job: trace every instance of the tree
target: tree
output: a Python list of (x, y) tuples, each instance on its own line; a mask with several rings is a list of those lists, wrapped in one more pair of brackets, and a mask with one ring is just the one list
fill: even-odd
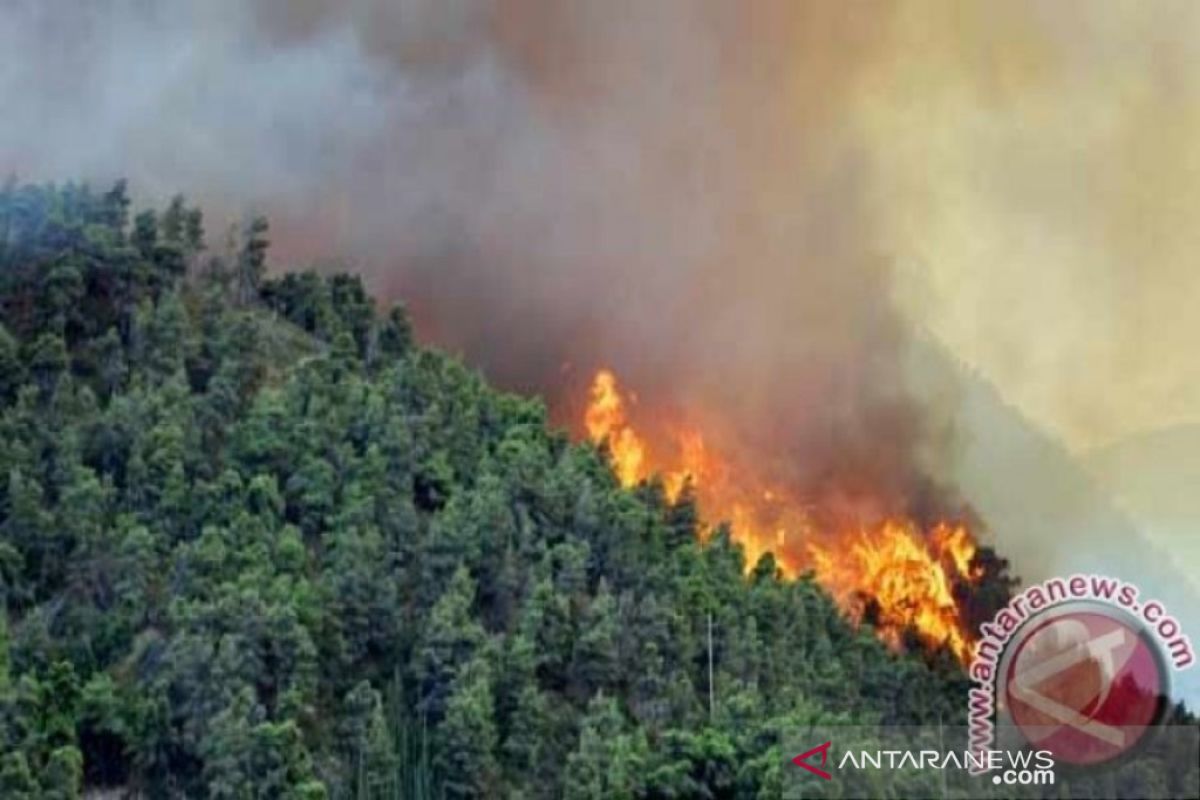
[(412, 327), (405, 306), (401, 304), (395, 304), (389, 312), (385, 322), (381, 327), (379, 335), (379, 350), (384, 357), (390, 360), (394, 360), (404, 357), (412, 347), (413, 341)]
[(420, 698), (418, 707), (429, 721), (436, 724), (445, 715), (447, 699), (462, 667), (469, 662), (484, 642), (483, 630), (474, 618), (472, 608), (475, 592), (474, 582), (465, 567), (460, 567), (454, 574), (444, 592), (432, 609), (424, 642), (419, 653)]
[(387, 663), (395, 658), (400, 616), (395, 584), (390, 571), (383, 540), (375, 526), (339, 528), (342, 533), (330, 537), (321, 579), (321, 601), (328, 623), (330, 638), (326, 643), (325, 654), (335, 681), (341, 681), (338, 676), (368, 674), (375, 663)]
[(620, 662), (618, 626), (616, 604), (608, 588), (606, 581), (602, 580), (596, 593), (582, 619), (581, 632), (575, 642), (571, 673), (581, 697), (589, 697), (598, 692), (615, 688), (619, 676)]
[(349, 335), (354, 345), (354, 351), (359, 358), (366, 359), (370, 335), (375, 323), (375, 314), (372, 302), (358, 276), (342, 273), (331, 276), (328, 280), (330, 300), (334, 312), (340, 320), (343, 331)]
[(500, 796), (499, 767), (496, 760), (497, 736), (489, 668), (484, 658), (475, 658), (466, 664), (455, 680), (448, 698), (435, 767), (441, 779), (442, 791), (447, 798), (487, 798)]
[(693, 543), (699, 530), (699, 515), (693, 486), (690, 477), (684, 484), (679, 496), (668, 508), (666, 515), (667, 543), (670, 548), (675, 549)]
[[(150, 796), (321, 798), (330, 797), (680, 797), (779, 796), (782, 732), (826, 722), (919, 724), (963, 713), (967, 683), (957, 662), (915, 643), (911, 654), (892, 654), (865, 625), (853, 626), (811, 576), (786, 581), (767, 557), (749, 571), (727, 525), (698, 542), (701, 521), (689, 486), (672, 502), (660, 479), (622, 490), (598, 451), (551, 428), (542, 401), (497, 392), (458, 359), (418, 345), (401, 302), (382, 318), (356, 276), (285, 273), (266, 278), (267, 226), (251, 220), (214, 259), (209, 280), (186, 282), (183, 270), (204, 248), (201, 215), (178, 196), (163, 210), (138, 209), (133, 225), (124, 184), (100, 194), (83, 185), (35, 187), (0, 185), (0, 762), (0, 796), (67, 797), (113, 788)], [(976, 559), (989, 589), (965, 598), (993, 606), (1010, 588), (1004, 559), (984, 548)]]
[(6, 698), (10, 688), (10, 661), (7, 616), (7, 612), (1, 612), (0, 617), (0, 703)]
[(48, 397), (55, 387), (59, 376), (66, 370), (68, 363), (68, 356), (65, 343), (60, 335), (50, 334), (42, 334), (33, 345), (31, 355), (28, 361), (28, 368), (43, 396)]
[(17, 389), (22, 383), (22, 365), (19, 358), (18, 345), (17, 341), (1, 323), (0, 326), (0, 406), (8, 404), (15, 398)]
[(158, 225), (156, 213), (152, 210), (145, 210), (135, 217), (133, 231), (129, 241), (139, 252), (143, 259), (148, 260), (153, 259), (154, 251), (158, 241)]
[(184, 195), (176, 194), (171, 200), (167, 208), (161, 215), (160, 230), (164, 240), (174, 246), (182, 257), (184, 266), (204, 248), (202, 214), (199, 209), (188, 209)]
[(698, 732), (679, 730), (667, 731), (661, 747), (657, 751), (647, 779), (647, 794), (654, 797), (685, 797), (709, 800), (734, 797), (735, 777), (737, 772), (736, 751), (727, 734), (710, 728), (706, 728)]
[(184, 196), (176, 193), (171, 199), (166, 210), (162, 213), (161, 222), (161, 231), (164, 240), (175, 243), (181, 243), (184, 237), (186, 210)]
[(68, 745), (55, 749), (52, 753), (41, 780), (42, 788), (41, 796), (49, 800), (77, 800), (81, 797), (82, 779), (82, 756), (77, 748)]
[(0, 756), (0, 795), (11, 800), (36, 800), (40, 795), (39, 788), (32, 775), (24, 753), (20, 751), (13, 751)]
[(556, 782), (553, 754), (555, 742), (552, 711), (549, 697), (539, 689), (536, 683), (530, 681), (519, 685), (515, 697), (515, 704), (506, 726), (507, 734), (502, 745), (503, 762), (507, 772), (506, 785), (511, 796), (528, 798), (553, 796), (553, 788)]
[(520, 624), (520, 632), (533, 644), (537, 677), (544, 686), (558, 690), (566, 686), (568, 676), (566, 671), (570, 661), (573, 633), (571, 624), (569, 603), (566, 598), (555, 590), (549, 579), (543, 579), (536, 584), (526, 605)]
[(246, 223), (242, 232), (242, 243), (237, 255), (236, 272), (237, 300), (242, 305), (247, 305), (257, 298), (259, 289), (262, 284), (266, 270), (266, 254), (269, 243), (266, 237), (269, 228), (266, 218), (256, 215)]
[(123, 179), (115, 182), (113, 186), (103, 195), (101, 205), (102, 210), (99, 219), (103, 223), (119, 234), (123, 233), (128, 223), (128, 215), (131, 202), (129, 198), (127, 182)]
[(314, 798), (322, 796), (325, 792), (315, 777), (311, 760), (303, 743), (301, 733), (294, 721), (272, 722), (263, 718), (263, 710), (254, 703), (250, 691), (244, 688), (213, 720), (211, 731), (204, 742), (205, 765), (204, 784), (208, 796), (214, 799), (251, 797)]
[(365, 800), (375, 797), (386, 797), (394, 792), (397, 763), (392, 737), (383, 715), (382, 697), (365, 681), (361, 681), (347, 694), (344, 701), (345, 712), (344, 729), (345, 745), (350, 755), (350, 762), (353, 766), (353, 796)]
[(631, 733), (614, 699), (601, 694), (592, 699), (582, 722), (578, 746), (568, 759), (563, 796), (568, 800), (629, 800), (640, 795), (647, 754), (646, 742), (642, 736)]

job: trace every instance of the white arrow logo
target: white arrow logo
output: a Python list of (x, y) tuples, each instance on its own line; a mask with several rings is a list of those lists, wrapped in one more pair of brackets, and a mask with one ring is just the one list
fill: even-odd
[[(1087, 627), (1075, 620), (1062, 620), (1053, 627), (1068, 640), (1074, 639), (1075, 643), (1070, 649), (1018, 672), (1014, 677), (1010, 689), (1014, 697), (1061, 723), (1116, 747), (1125, 747), (1125, 733), (1117, 728), (1084, 716), (1074, 709), (1069, 708), (1037, 691), (1036, 687), (1047, 679), (1079, 663), (1090, 660), (1098, 663), (1103, 680), (1097, 694), (1087, 700), (1097, 699), (1097, 706), (1102, 705), (1109, 695), (1114, 676), (1121, 665), (1115, 663), (1114, 652), (1123, 648), (1127, 641), (1128, 632), (1122, 627), (1095, 638), (1084, 640), (1088, 635)], [(1037, 739), (1042, 740), (1053, 733), (1053, 729), (1044, 733)], [(1129, 652), (1125, 652), (1125, 660), (1129, 660)], [(1048, 634), (1051, 629), (1042, 632)], [(1018, 668), (1021, 661), (1018, 656)]]

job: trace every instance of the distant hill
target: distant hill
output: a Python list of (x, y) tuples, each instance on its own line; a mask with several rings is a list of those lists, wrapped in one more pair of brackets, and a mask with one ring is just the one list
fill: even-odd
[[(1187, 551), (1179, 548), (1187, 521), (1200, 520), (1200, 504), (1195, 487), (1200, 486), (1200, 426), (1163, 431), (1129, 440), (1080, 462), (1065, 447), (1007, 403), (993, 384), (930, 338), (918, 338), (910, 354), (915, 389), (938, 419), (953, 430), (951, 454), (929, 467), (955, 483), (988, 525), (983, 539), (995, 545), (1026, 583), (1077, 572), (1100, 572), (1137, 583), (1145, 594), (1162, 599), (1195, 641), (1200, 644), (1200, 587), (1196, 583), (1197, 544), (1193, 533)], [(1200, 697), (1200, 668), (1181, 675), (1176, 687), (1193, 705)]]
[(1086, 454), (1083, 463), (1097, 482), (1103, 486), (1136, 523), (1141, 530), (1185, 568), (1194, 586), (1200, 591), (1200, 534), (1200, 424), (1185, 424), (1133, 435)]

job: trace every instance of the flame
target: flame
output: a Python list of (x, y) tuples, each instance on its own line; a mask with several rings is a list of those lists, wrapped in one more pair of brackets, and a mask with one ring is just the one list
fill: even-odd
[[(585, 414), (585, 426), (592, 441), (607, 444), (614, 470), (621, 484), (627, 487), (635, 485), (648, 477), (647, 446), (627, 421), (625, 401), (620, 392), (616, 377), (610, 370), (601, 369), (596, 373), (591, 386), (591, 398)], [(697, 434), (688, 433), (683, 435), (681, 444), (683, 467), (663, 473), (664, 490), (669, 501), (674, 503), (690, 480), (693, 484), (701, 472), (706, 455), (702, 438)]]
[(939, 523), (930, 532), (923, 532), (911, 521), (888, 519), (872, 530), (860, 530), (835, 549), (808, 543), (816, 579), (830, 591), (841, 606), (860, 619), (870, 611), (875, 625), (884, 639), (896, 645), (902, 632), (910, 627), (926, 642), (946, 644), (964, 664), (970, 658), (972, 641), (963, 628), (960, 611), (953, 593), (956, 578), (971, 575), (970, 563), (976, 549), (965, 527)]
[(619, 392), (615, 375), (611, 371), (601, 370), (595, 376), (591, 390), (591, 399), (585, 417), (585, 425), (592, 441), (607, 443), (615, 472), (623, 486), (633, 486), (644, 477), (645, 461), (645, 446), (632, 428), (626, 422), (624, 401)]
[(871, 622), (883, 640), (899, 648), (905, 631), (913, 631), (926, 644), (946, 646), (966, 664), (974, 641), (964, 626), (954, 587), (975, 582), (980, 576), (972, 561), (977, 547), (966, 526), (940, 522), (925, 530), (911, 519), (889, 518), (870, 524), (819, 525), (813, 509), (783, 487), (760, 481), (746, 470), (735, 469), (709, 446), (701, 432), (682, 425), (662, 426), (670, 432), (649, 442), (631, 424), (627, 406), (633, 404), (633, 395), (624, 394), (613, 371), (601, 368), (593, 378), (583, 424), (590, 440), (607, 447), (616, 478), (626, 488), (658, 475), (669, 503), (677, 502), (689, 485), (706, 517), (727, 521), (734, 539), (743, 547), (749, 570), (770, 551), (783, 575), (793, 579), (808, 570), (854, 620)]

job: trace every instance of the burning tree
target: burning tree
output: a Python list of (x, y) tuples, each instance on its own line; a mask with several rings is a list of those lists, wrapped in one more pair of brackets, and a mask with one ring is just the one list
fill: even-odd
[[(674, 446), (665, 457), (632, 424), (629, 409), (637, 397), (623, 391), (613, 370), (599, 369), (593, 377), (582, 426), (589, 438), (605, 449), (619, 483), (628, 488), (657, 475), (670, 504), (693, 494), (707, 519), (728, 521), (734, 541), (746, 551), (746, 569), (751, 569), (769, 552), (784, 578), (811, 573), (853, 620), (870, 622), (883, 640), (899, 648), (910, 631), (925, 647), (947, 647), (963, 664), (970, 660), (975, 623), (1006, 601), (1011, 584), (1007, 583), (1006, 564), (980, 548), (965, 521), (942, 518), (926, 524), (910, 517), (889, 515), (869, 521), (829, 512), (788, 487), (764, 483), (707, 445), (702, 431), (678, 424), (669, 425)], [(985, 577), (989, 578), (986, 592), (976, 601)], [(701, 537), (709, 535), (712, 527), (700, 528)]]

